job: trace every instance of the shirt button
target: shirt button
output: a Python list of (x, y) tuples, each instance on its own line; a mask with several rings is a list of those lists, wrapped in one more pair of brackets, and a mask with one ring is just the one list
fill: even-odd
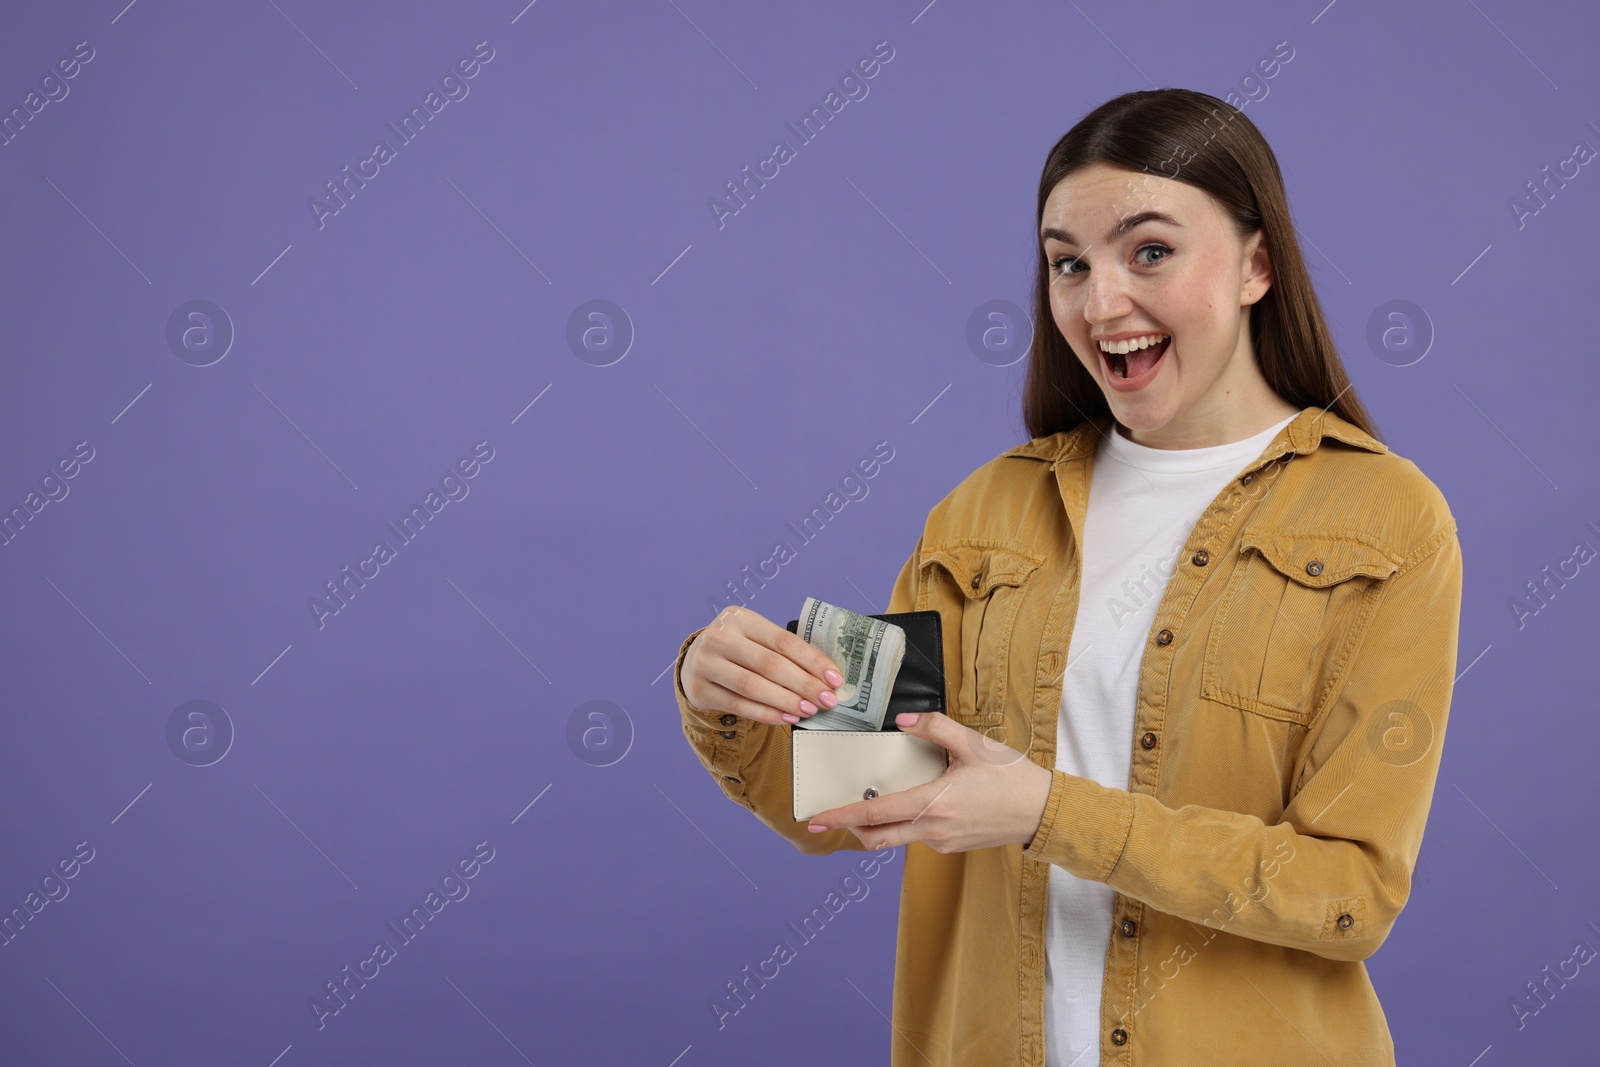
[(1163, 628), (1157, 635), (1157, 642), (1161, 645), (1166, 645), (1172, 642), (1173, 636), (1171, 630)]
[(727, 726), (733, 726), (737, 721), (737, 716), (731, 713), (721, 715), (720, 720), (721, 724)]
[(1354, 923), (1353, 917), (1347, 913), (1343, 913), (1337, 917), (1337, 925), (1342, 929), (1349, 929)]
[(1145, 732), (1141, 738), (1141, 743), (1142, 747), (1148, 750), (1154, 748), (1157, 740), (1156, 735), (1152, 732)]
[(1312, 560), (1306, 566), (1306, 572), (1313, 576), (1319, 575), (1323, 572), (1324, 566), (1322, 562), (1318, 560)]
[(736, 777), (724, 776), (726, 781), (736, 784), (741, 784), (741, 780)]
[(1112, 1030), (1111, 1035), (1112, 1042), (1116, 1045), (1120, 1046), (1126, 1044), (1128, 1037), (1127, 1031), (1123, 1028), (1119, 1027)]
[(1242, 477), (1241, 482), (1242, 485), (1249, 485), (1253, 479), (1253, 474), (1248, 474)]
[(971, 588), (975, 590), (978, 589), (981, 583), (981, 573), (979, 574), (974, 574), (970, 582)]
[(1136, 925), (1134, 921), (1130, 919), (1124, 919), (1121, 924), (1121, 932), (1126, 937), (1132, 937), (1136, 932)]
[(726, 739), (734, 739), (737, 735), (737, 731), (720, 731), (720, 736)]
[(1209, 561), (1209, 556), (1206, 551), (1202, 550), (1196, 552), (1192, 558), (1192, 562), (1198, 566), (1205, 566)]

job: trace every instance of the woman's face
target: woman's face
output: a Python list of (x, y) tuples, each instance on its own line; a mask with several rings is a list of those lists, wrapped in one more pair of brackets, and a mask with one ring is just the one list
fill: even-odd
[[(1248, 333), (1248, 308), (1270, 288), (1270, 267), (1260, 231), (1240, 242), (1221, 206), (1205, 192), (1189, 184), (1104, 164), (1093, 164), (1061, 180), (1048, 196), (1040, 223), (1052, 315), (1058, 329), (1103, 391), (1112, 413), (1138, 443), (1167, 448), (1205, 447), (1248, 437), (1295, 410), (1274, 393), (1260, 374)], [(1151, 336), (1168, 339), (1125, 358), (1102, 353), (1100, 340), (1123, 341)], [(1120, 377), (1123, 363), (1132, 376)]]

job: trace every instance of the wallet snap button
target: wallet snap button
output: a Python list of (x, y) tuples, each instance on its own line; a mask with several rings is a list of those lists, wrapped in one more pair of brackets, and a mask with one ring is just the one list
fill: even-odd
[(880, 794), (878, 790), (874, 787), (868, 787), (863, 794), (863, 799), (872, 799), (878, 797)]

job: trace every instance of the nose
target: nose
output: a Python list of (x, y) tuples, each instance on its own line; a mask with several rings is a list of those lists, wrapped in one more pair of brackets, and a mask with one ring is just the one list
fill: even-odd
[(1124, 320), (1130, 317), (1132, 302), (1128, 295), (1126, 279), (1123, 273), (1114, 267), (1102, 266), (1090, 270), (1088, 281), (1084, 315), (1092, 329), (1120, 319)]

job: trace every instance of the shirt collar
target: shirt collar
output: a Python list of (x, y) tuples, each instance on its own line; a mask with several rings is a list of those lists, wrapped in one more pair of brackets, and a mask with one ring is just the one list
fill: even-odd
[[(1349, 445), (1378, 453), (1388, 452), (1387, 446), (1334, 412), (1315, 406), (1307, 406), (1279, 433), (1263, 457), (1280, 455), (1286, 449), (1302, 455), (1317, 449), (1326, 435)], [(1035, 439), (1007, 451), (1001, 455), (1035, 459), (1057, 463), (1093, 454), (1101, 435), (1112, 432), (1113, 416), (1107, 411), (1090, 417), (1071, 430)]]

